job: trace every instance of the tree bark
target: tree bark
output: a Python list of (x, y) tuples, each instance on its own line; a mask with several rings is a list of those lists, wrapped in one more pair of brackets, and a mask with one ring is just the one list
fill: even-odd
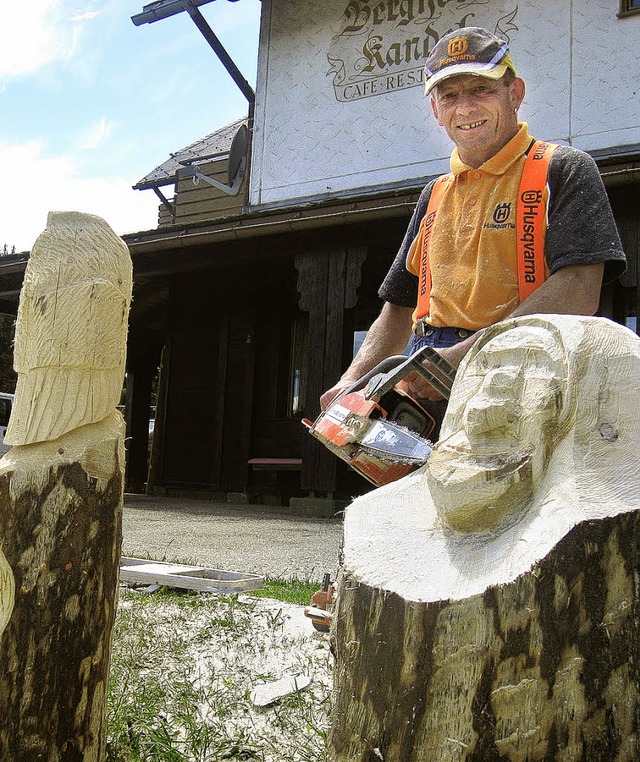
[(329, 745), (334, 759), (391, 762), (520, 761), (631, 762), (640, 758), (639, 728), (640, 724), (640, 609), (638, 595), (640, 511), (578, 525), (547, 557), (513, 582), (458, 601), (413, 602), (342, 574), (334, 632), (337, 663), (334, 716)]
[(0, 657), (0, 758), (1, 762), (74, 761), (91, 762), (104, 759), (106, 736), (105, 714), (111, 635), (114, 620), (120, 558), (123, 455), (123, 423), (118, 412), (104, 422), (87, 426), (55, 441), (13, 448), (0, 467), (0, 533), (4, 553), (15, 578), (15, 607), (1, 640)]

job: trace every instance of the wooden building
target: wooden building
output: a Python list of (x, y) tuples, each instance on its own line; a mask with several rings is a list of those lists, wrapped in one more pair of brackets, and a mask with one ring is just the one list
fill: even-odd
[[(447, 170), (451, 144), (432, 118), (421, 87), (424, 54), (448, 30), (471, 24), (492, 28), (510, 40), (517, 67), (529, 86), (520, 117), (529, 123), (532, 134), (588, 150), (599, 163), (630, 264), (622, 279), (603, 290), (600, 313), (637, 330), (640, 245), (640, 103), (637, 95), (640, 67), (634, 40), (640, 39), (640, 15), (636, 0), (620, 0), (580, 5), (539, 0), (521, 6), (512, 0), (441, 2), (387, 0), (378, 3), (343, 0), (263, 0), (258, 79), (248, 116), (176, 153), (133, 187), (161, 198), (157, 229), (126, 236), (135, 270), (127, 381), (129, 439), (128, 490), (199, 492), (232, 500), (262, 501), (331, 510), (369, 486), (309, 436), (300, 419), (318, 415), (320, 394), (337, 380), (381, 305), (376, 291), (400, 244), (418, 194), (427, 180)], [(16, 298), (12, 275), (0, 269), (0, 298), (8, 311)], [(148, 464), (148, 417), (156, 383), (157, 405), (150, 468)], [(237, 196), (224, 191), (236, 181)]]
[[(417, 188), (305, 205), (280, 210), (248, 211), (242, 195), (231, 197), (203, 180), (179, 178), (171, 202), (160, 204), (158, 230), (125, 237), (133, 255), (136, 278), (130, 330), (129, 374), (132, 436), (129, 467), (129, 488), (140, 487), (147, 479), (144, 447), (152, 380), (160, 366), (155, 429), (148, 489), (170, 493), (197, 490), (231, 499), (287, 503), (289, 499), (332, 512), (336, 502), (367, 489), (367, 484), (316, 442), (300, 421), (319, 414), (318, 396), (333, 383), (350, 361), (360, 332), (365, 332), (381, 307), (376, 291), (402, 237), (417, 196)], [(202, 173), (227, 183), (225, 159), (199, 164)], [(233, 132), (225, 129), (199, 142), (196, 149), (208, 152), (212, 141), (230, 148)], [(170, 161), (166, 178), (161, 167), (142, 180), (137, 187), (175, 179)], [(231, 127), (243, 130), (242, 121)]]

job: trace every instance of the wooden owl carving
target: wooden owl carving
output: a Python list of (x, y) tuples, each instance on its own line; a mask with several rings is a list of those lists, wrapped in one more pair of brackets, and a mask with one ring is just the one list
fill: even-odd
[(10, 445), (22, 445), (56, 439), (69, 431), (101, 420), (114, 411), (120, 399), (125, 368), (128, 317), (132, 290), (132, 264), (127, 246), (100, 217), (76, 212), (50, 212), (45, 229), (33, 245), (20, 298), (16, 330), (14, 364), (18, 377), (14, 405), (5, 440)]

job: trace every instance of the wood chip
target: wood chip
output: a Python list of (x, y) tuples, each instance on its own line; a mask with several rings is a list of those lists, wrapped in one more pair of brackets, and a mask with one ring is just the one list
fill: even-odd
[(312, 680), (309, 676), (299, 675), (301, 676), (286, 676), (274, 682), (262, 684), (253, 688), (250, 695), (250, 699), (255, 706), (266, 706), (290, 694), (306, 689), (311, 684)]

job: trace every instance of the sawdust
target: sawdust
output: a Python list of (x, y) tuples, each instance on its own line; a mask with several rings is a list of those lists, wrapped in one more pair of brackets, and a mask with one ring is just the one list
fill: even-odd
[[(324, 737), (329, 725), (333, 659), (330, 652), (329, 635), (316, 631), (303, 612), (305, 607), (247, 595), (231, 598), (209, 594), (164, 597), (144, 596), (128, 591), (121, 591), (114, 649), (115, 662), (136, 649), (134, 630), (148, 632), (153, 644), (130, 669), (138, 684), (129, 687), (130, 696), (111, 697), (121, 705), (132, 701), (129, 715), (134, 716), (137, 697), (161, 678), (175, 686), (183, 701), (186, 692), (191, 698), (192, 714), (187, 721), (169, 689), (157, 713), (174, 738), (176, 747), (189, 759), (199, 758), (189, 747), (195, 745), (189, 736), (191, 724), (211, 728), (211, 747), (235, 749), (236, 758), (260, 760), (264, 762), (292, 762), (324, 759)], [(288, 695), (265, 707), (253, 706), (250, 697), (254, 688), (286, 677), (311, 677), (311, 683), (306, 690)], [(127, 682), (132, 676), (122, 676), (118, 681)], [(220, 758), (213, 755), (200, 758)]]

